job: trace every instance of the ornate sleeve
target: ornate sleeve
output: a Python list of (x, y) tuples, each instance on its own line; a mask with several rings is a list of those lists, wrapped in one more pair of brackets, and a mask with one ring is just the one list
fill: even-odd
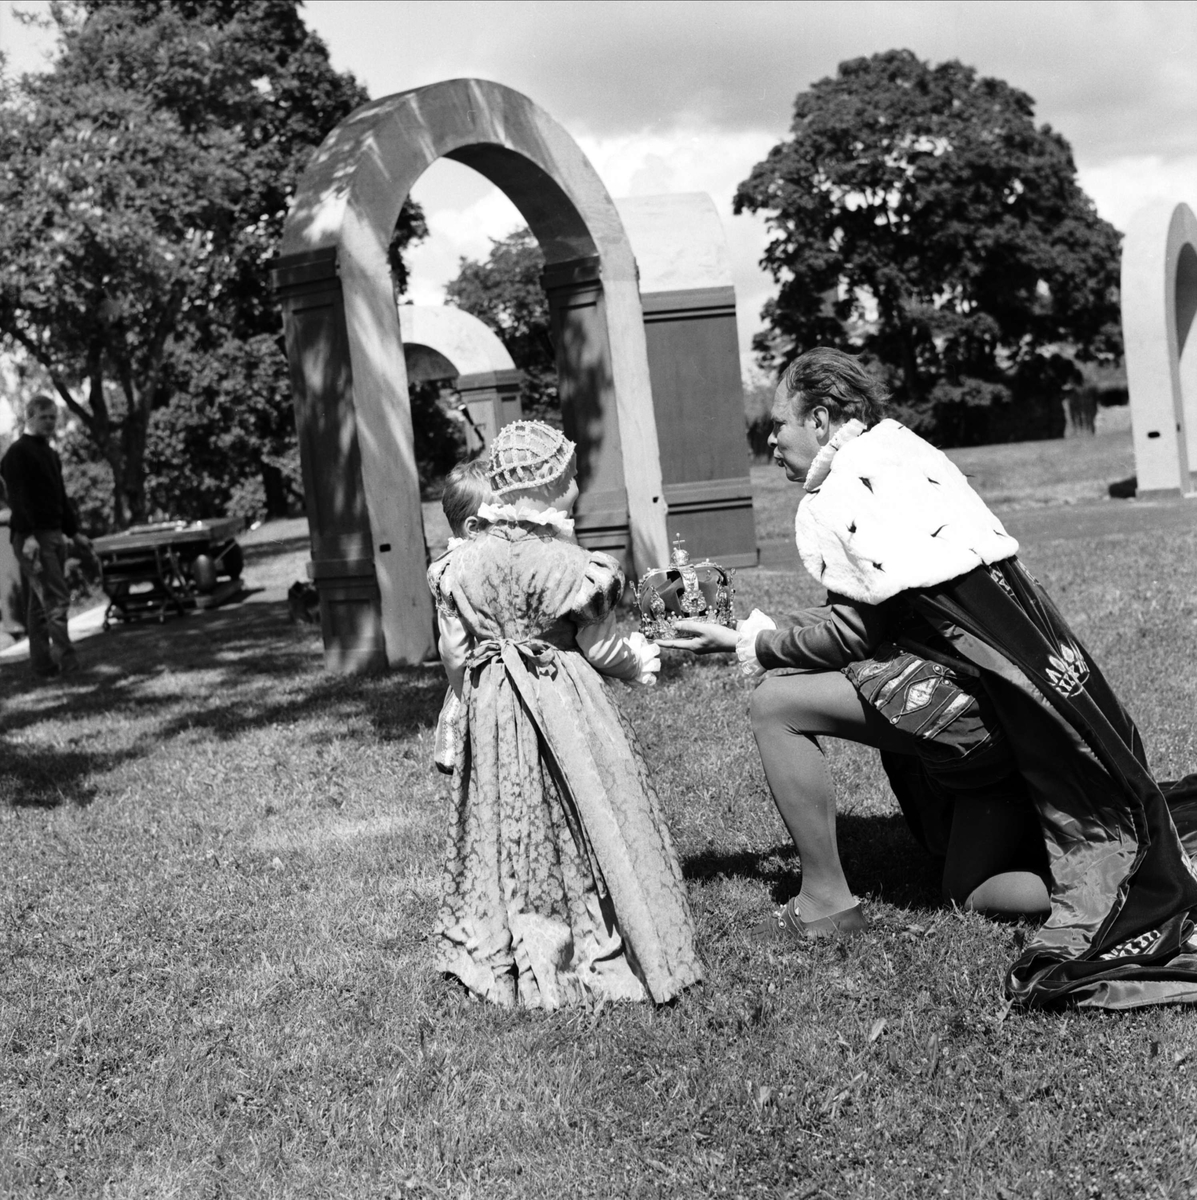
[(457, 620), (458, 612), (448, 586), (442, 586), (452, 557), (450, 552), (446, 552), (432, 562), (427, 570), (427, 581), (438, 612), (442, 616)]
[(564, 615), (580, 629), (602, 621), (615, 610), (623, 593), (625, 582), (623, 572), (614, 558), (600, 552), (591, 552), (585, 569), (583, 579), (569, 602)]

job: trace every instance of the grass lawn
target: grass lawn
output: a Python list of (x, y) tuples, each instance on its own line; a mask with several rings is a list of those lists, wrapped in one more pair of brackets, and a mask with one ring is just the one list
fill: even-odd
[[(798, 890), (798, 864), (769, 801), (745, 717), (746, 687), (724, 663), (670, 657), (659, 688), (618, 693), (642, 738), (683, 857), (709, 980), (670, 1008), (615, 1006), (550, 1014), (498, 1011), (470, 1001), (432, 972), (428, 935), (438, 898), (442, 787), (430, 761), (443, 677), (431, 668), (349, 680), (323, 674), (316, 636), (288, 622), (283, 594), (308, 555), (300, 523), (259, 529), (246, 546), (249, 601), (172, 622), (118, 628), (81, 645), (87, 670), (61, 684), (33, 687), (22, 665), (0, 665), (0, 850), (4, 961), (0, 981), (0, 1195), (102, 1197), (830, 1197), (1176, 1197), (1197, 1195), (1197, 1013), (1177, 1008), (1118, 1014), (1008, 1011), (1000, 984), (1027, 931), (942, 909), (934, 871), (909, 838), (870, 753), (832, 744), (845, 864), (876, 931), (851, 945), (779, 950), (751, 945), (743, 931), (765, 908)], [(1022, 548), (1139, 722), (1156, 773), (1169, 778), (1197, 768), (1197, 507), (1146, 536), (1071, 530), (1067, 506)], [(1011, 506), (1130, 473), (1080, 440), (966, 452), (982, 490)], [(812, 582), (789, 570), (741, 571), (739, 603), (781, 614), (820, 598)], [(767, 474), (759, 491), (762, 530), (788, 530), (797, 493)]]

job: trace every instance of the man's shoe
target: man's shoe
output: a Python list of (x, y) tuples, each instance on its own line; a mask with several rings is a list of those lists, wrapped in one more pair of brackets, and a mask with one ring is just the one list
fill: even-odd
[(43, 680), (49, 680), (57, 678), (61, 673), (61, 668), (57, 665), (53, 665), (43, 668), (35, 668), (32, 673), (36, 679)]
[(80, 664), (77, 657), (71, 656), (71, 657), (62, 659), (59, 665), (59, 673), (63, 675), (77, 673), (80, 669)]
[(852, 937), (868, 930), (868, 923), (859, 904), (831, 915), (808, 922), (804, 921), (798, 916), (796, 898), (792, 898), (787, 904), (772, 912), (755, 925), (751, 932), (753, 940), (788, 943)]

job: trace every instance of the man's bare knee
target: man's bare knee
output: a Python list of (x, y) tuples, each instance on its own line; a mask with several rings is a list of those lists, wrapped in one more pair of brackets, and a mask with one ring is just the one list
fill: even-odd
[(779, 726), (788, 725), (793, 714), (792, 698), (788, 697), (782, 683), (783, 677), (771, 677), (763, 680), (755, 690), (751, 698), (749, 709), (750, 721), (754, 734), (764, 730), (776, 730)]

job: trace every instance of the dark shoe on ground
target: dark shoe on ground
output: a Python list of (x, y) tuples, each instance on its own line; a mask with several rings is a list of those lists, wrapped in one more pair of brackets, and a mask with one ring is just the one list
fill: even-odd
[(796, 897), (757, 923), (751, 931), (754, 940), (785, 943), (802, 942), (838, 938), (848, 938), (867, 931), (868, 923), (859, 904), (850, 908), (810, 922), (804, 921), (797, 915)]
[(40, 668), (34, 668), (33, 673), (36, 680), (49, 680), (58, 678), (61, 673), (61, 668), (57, 665)]
[(77, 657), (72, 656), (67, 658), (63, 658), (59, 665), (59, 673), (63, 675), (77, 673), (80, 669), (80, 664)]

